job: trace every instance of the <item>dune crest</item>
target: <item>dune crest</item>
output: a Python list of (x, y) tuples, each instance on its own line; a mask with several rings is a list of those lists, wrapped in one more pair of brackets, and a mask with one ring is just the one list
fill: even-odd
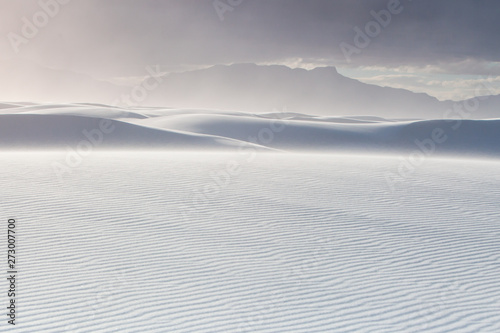
[(492, 157), (500, 157), (500, 119), (476, 120), (445, 119), (427, 120), (400, 120), (365, 116), (325, 117), (283, 112), (260, 114), (211, 110), (152, 108), (123, 108), (101, 105), (77, 104), (51, 105), (23, 104), (4, 104), (0, 112), (0, 149), (31, 148), (58, 148), (75, 145), (84, 140), (90, 140), (88, 134), (98, 131), (103, 121), (114, 130), (103, 137), (97, 148), (206, 149), (225, 150), (244, 145), (251, 145), (260, 149), (294, 152), (339, 152), (404, 154), (419, 151), (425, 154), (435, 154), (468, 156), (477, 155)]

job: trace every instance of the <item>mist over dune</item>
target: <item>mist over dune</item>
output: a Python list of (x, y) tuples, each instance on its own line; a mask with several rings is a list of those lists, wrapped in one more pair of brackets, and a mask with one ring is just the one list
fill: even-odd
[(33, 149), (76, 147), (82, 141), (90, 142), (96, 149), (133, 148), (198, 150), (197, 149), (228, 150), (249, 146), (268, 151), (309, 152), (328, 152), (409, 154), (416, 150), (428, 155), (444, 155), (500, 157), (500, 119), (480, 120), (449, 119), (433, 120), (415, 120), (387, 119), (379, 117), (326, 117), (284, 112), (261, 114), (203, 109), (131, 108), (121, 108), (102, 105), (78, 104), (42, 105), (32, 104), (24, 105), (4, 104), (0, 112), (0, 148), (5, 149), (29, 148)]
[[(239, 142), (228, 138), (192, 133), (184, 133), (177, 131), (147, 128), (121, 121), (100, 118), (65, 115), (51, 115), (18, 114), (14, 115), (0, 115), (0, 148), (6, 150), (61, 149), (84, 146), (83, 149), (89, 150), (98, 149), (139, 149), (143, 148), (158, 149), (221, 149), (237, 146)], [(251, 147), (256, 145), (249, 143)]]

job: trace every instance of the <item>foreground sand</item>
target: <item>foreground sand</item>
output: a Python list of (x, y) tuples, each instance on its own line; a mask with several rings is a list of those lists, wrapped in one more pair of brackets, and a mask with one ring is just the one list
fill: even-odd
[(397, 183), (388, 182), (402, 164), (399, 158), (342, 155), (185, 153), (93, 152), (67, 173), (57, 175), (53, 163), (64, 164), (68, 153), (0, 153), (1, 172), (0, 177), (2, 214), (17, 219), (19, 240), (19, 299), (17, 332), (424, 332), (500, 332), (500, 211), (500, 161), (428, 159)]

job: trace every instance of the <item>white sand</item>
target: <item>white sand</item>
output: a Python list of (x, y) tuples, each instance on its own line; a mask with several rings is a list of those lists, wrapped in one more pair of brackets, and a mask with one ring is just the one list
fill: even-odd
[[(500, 214), (498, 209), (500, 182), (500, 162), (430, 159), (392, 192), (387, 185), (385, 175), (398, 169), (399, 159), (333, 155), (259, 154), (252, 160), (244, 154), (106, 152), (92, 154), (61, 183), (51, 168), (51, 163), (64, 161), (65, 153), (1, 153), (0, 157), (3, 168), (0, 177), (2, 213), (17, 217), (19, 240), (19, 332), (496, 332), (500, 330)], [(229, 177), (221, 175), (230, 160), (239, 162), (239, 173)]]

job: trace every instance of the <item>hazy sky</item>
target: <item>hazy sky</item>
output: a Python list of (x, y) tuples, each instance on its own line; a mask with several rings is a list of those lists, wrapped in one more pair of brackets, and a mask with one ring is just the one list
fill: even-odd
[[(1, 0), (0, 33), (5, 37), (0, 40), (0, 60), (17, 59), (28, 59), (49, 67), (85, 73), (97, 78), (111, 80), (133, 78), (145, 75), (145, 66), (160, 65), (164, 71), (175, 71), (221, 64), (248, 62), (267, 64), (286, 64), (290, 66), (310, 68), (327, 65), (336, 65), (341, 73), (371, 83), (407, 88), (416, 91), (425, 91), (440, 98), (464, 98), (472, 87), (488, 75), (500, 94), (500, 20), (500, 2), (493, 0), (334, 0), (145, 0), (56, 0), (24, 1)], [(28, 26), (35, 25), (35, 31)]]

